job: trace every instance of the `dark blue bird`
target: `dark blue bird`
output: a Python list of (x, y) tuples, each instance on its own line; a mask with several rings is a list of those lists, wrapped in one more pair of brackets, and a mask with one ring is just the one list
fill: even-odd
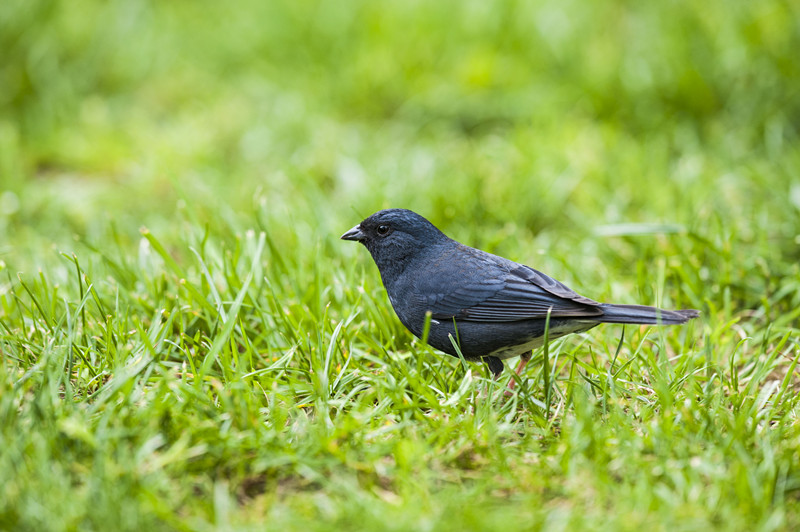
[(590, 329), (601, 323), (680, 325), (699, 315), (698, 310), (667, 310), (649, 306), (606, 304), (581, 296), (560, 282), (532, 268), (486, 252), (466, 246), (449, 238), (422, 216), (406, 209), (390, 209), (377, 212), (343, 235), (341, 239), (362, 242), (370, 252), (378, 268), (392, 305), (401, 322), (417, 337), (422, 337), (427, 311), (432, 312), (428, 341), (429, 345), (457, 357), (452, 338), (456, 341), (463, 356), (470, 361), (485, 361), (496, 378), (504, 368), (502, 360), (517, 356), (522, 356), (517, 372), (521, 372), (533, 349), (542, 345), (548, 311), (550, 315), (548, 339)]

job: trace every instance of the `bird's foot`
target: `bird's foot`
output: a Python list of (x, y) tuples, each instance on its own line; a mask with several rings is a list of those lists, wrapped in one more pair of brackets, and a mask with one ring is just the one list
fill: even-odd
[[(531, 353), (520, 355), (520, 360), (515, 371), (517, 377), (521, 376), (522, 372), (529, 361), (531, 357)], [(508, 385), (508, 389), (505, 393), (506, 396), (513, 396), (513, 390), (515, 389), (517, 378), (512, 377)]]

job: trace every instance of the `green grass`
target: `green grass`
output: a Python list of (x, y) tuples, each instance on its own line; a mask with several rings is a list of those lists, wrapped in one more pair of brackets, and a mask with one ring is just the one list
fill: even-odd
[[(800, 527), (800, 131), (799, 9), (792, 2), (455, 2), (123, 2), (9, 0), (0, 10), (0, 530), (468, 530), (793, 530)], [(416, 340), (398, 323), (366, 250), (337, 237), (370, 213), (389, 206), (410, 207), (465, 243), (532, 265), (596, 300), (702, 309), (701, 318), (682, 328), (603, 327), (557, 341), (535, 354), (513, 397), (502, 394), (511, 372), (493, 383), (486, 368), (439, 354)]]

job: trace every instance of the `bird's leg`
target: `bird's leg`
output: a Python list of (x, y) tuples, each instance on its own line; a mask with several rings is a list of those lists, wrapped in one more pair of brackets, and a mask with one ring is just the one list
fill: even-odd
[[(515, 372), (517, 376), (520, 376), (526, 365), (529, 361), (531, 357), (531, 353), (525, 353), (520, 356), (520, 360)], [(512, 378), (509, 382), (509, 387), (508, 385), (509, 390), (514, 390), (516, 383), (516, 379)]]
[(492, 374), (494, 380), (498, 379), (504, 368), (503, 362), (499, 359), (491, 356), (487, 356), (482, 358), (486, 363), (489, 369)]

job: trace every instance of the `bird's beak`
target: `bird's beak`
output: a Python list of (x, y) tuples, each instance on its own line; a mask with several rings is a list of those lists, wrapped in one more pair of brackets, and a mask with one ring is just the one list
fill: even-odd
[(357, 241), (362, 241), (365, 235), (361, 230), (359, 224), (342, 235), (340, 238), (344, 240)]

